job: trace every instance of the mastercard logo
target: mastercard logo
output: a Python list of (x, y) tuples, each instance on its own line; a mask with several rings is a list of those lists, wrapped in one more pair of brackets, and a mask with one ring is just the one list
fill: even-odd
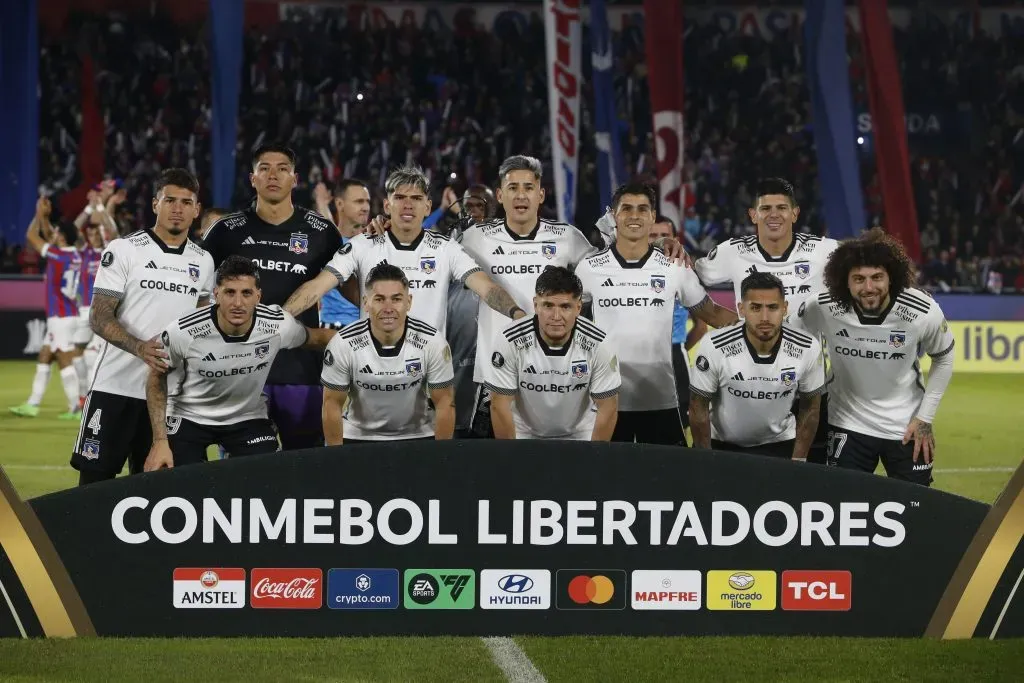
[(589, 576), (585, 575), (575, 576), (569, 583), (567, 590), (569, 596), (572, 601), (580, 605), (593, 604), (602, 605), (607, 603), (615, 596), (615, 589), (613, 581), (606, 576), (602, 575)]

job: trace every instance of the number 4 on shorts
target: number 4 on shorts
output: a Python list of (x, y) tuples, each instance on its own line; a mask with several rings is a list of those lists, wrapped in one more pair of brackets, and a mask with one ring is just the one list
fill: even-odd
[(87, 424), (86, 428), (91, 431), (94, 437), (99, 434), (101, 427), (101, 421), (102, 409), (98, 408), (93, 412), (92, 416)]

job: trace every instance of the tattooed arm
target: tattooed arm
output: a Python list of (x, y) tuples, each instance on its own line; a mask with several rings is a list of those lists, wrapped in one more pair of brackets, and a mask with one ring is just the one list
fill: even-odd
[(809, 451), (817, 431), (820, 412), (820, 393), (813, 396), (800, 396), (796, 428), (796, 434), (792, 459), (803, 461), (807, 459)]
[(167, 379), (164, 373), (151, 370), (147, 379), (146, 396), (153, 437), (151, 448), (144, 465), (144, 471), (148, 472), (173, 467), (173, 454), (170, 448), (166, 428)]
[(690, 313), (697, 319), (704, 321), (709, 325), (715, 328), (721, 328), (733, 324), (738, 321), (738, 315), (733, 311), (723, 307), (714, 302), (710, 297), (706, 297), (697, 305), (689, 309)]
[(693, 448), (711, 448), (710, 399), (697, 393), (692, 392), (689, 407), (689, 415), (693, 444)]
[(338, 277), (329, 270), (324, 269), (313, 279), (308, 281), (298, 288), (286, 301), (283, 307), (290, 314), (297, 316), (314, 305), (328, 292), (339, 285)]
[(98, 335), (109, 343), (140, 358), (152, 369), (159, 372), (165, 372), (167, 355), (158, 339), (144, 341), (131, 334), (115, 316), (120, 302), (117, 297), (96, 292), (93, 298), (90, 313), (90, 328)]
[(506, 290), (492, 280), (483, 271), (476, 271), (468, 276), (465, 281), (466, 286), (473, 291), (490, 307), (503, 315), (516, 319), (526, 316), (525, 311), (520, 307)]

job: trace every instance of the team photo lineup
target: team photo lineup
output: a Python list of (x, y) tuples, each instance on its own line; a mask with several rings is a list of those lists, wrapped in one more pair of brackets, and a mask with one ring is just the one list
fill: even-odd
[[(453, 439), (561, 439), (631, 442), (709, 448), (873, 472), (880, 461), (889, 476), (929, 486), (936, 447), (932, 425), (953, 371), (953, 336), (936, 301), (916, 285), (916, 270), (898, 240), (877, 227), (843, 243), (800, 231), (796, 189), (786, 179), (769, 177), (757, 183), (748, 212), (754, 234), (726, 240), (695, 261), (687, 255), (670, 220), (658, 214), (657, 189), (638, 180), (617, 187), (602, 219), (586, 234), (575, 226), (542, 217), (542, 162), (530, 156), (510, 156), (499, 166), (495, 186), (471, 185), (460, 198), (447, 186), (441, 208), (431, 205), (431, 179), (417, 166), (394, 167), (384, 181), (383, 213), (370, 218), (372, 187), (354, 178), (315, 187), (315, 210), (292, 203), (299, 172), (292, 149), (267, 142), (252, 151), (250, 180), (256, 198), (242, 211), (203, 208), (198, 179), (185, 168), (164, 169), (153, 186), (154, 225), (126, 230), (111, 218), (122, 191), (113, 180), (97, 185), (77, 221), (52, 223), (50, 201), (41, 196), (25, 239), (46, 260), (47, 330), (29, 399), (11, 412), (35, 417), (55, 358), (69, 409), (60, 418), (82, 422), (70, 458), (82, 485), (134, 473), (205, 462), (213, 445), (222, 457), (399, 440)], [(737, 310), (717, 305), (704, 288), (731, 282)], [(918, 360), (926, 354), (932, 363), (925, 383)]]

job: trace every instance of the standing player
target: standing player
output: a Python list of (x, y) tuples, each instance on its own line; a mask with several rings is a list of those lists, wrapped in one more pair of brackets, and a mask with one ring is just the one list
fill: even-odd
[(234, 457), (277, 451), (277, 437), (261, 393), (275, 356), (282, 349), (303, 347), (323, 349), (335, 331), (306, 328), (279, 307), (260, 305), (260, 275), (257, 266), (244, 256), (230, 255), (217, 270), (213, 305), (179, 318), (162, 332), (161, 338), (168, 357), (169, 374), (151, 369), (145, 389), (153, 438), (144, 469), (150, 471), (206, 461), (209, 445), (222, 445)]
[(603, 330), (581, 316), (583, 285), (567, 267), (548, 267), (537, 278), (533, 303), (535, 315), (507, 326), (496, 341), (485, 372), (486, 385), (491, 393), (491, 416), (496, 439), (528, 438), (609, 441), (614, 433), (618, 404), (617, 396), (621, 382), (617, 360)]
[(322, 381), (325, 388), (322, 416), (327, 445), (404, 440), (452, 439), (455, 415), (451, 354), (442, 334), (435, 327), (408, 315), (412, 302), (408, 281), (400, 267), (385, 263), (372, 268), (367, 279), (367, 291), (363, 305), (369, 317), (344, 328), (330, 343), (324, 355)]
[(87, 223), (82, 231), (86, 243), (80, 251), (81, 261), (79, 283), (80, 308), (74, 339), (77, 349), (74, 364), (79, 377), (79, 392), (84, 406), (84, 398), (87, 393), (98, 355), (103, 341), (94, 334), (89, 324), (89, 319), (95, 279), (100, 267), (100, 262), (105, 244), (101, 228), (95, 224)]
[[(954, 339), (939, 305), (924, 291), (913, 288), (912, 264), (898, 241), (876, 228), (860, 238), (843, 243), (831, 256), (824, 272), (827, 291), (806, 302), (798, 313), (809, 330), (829, 340), (831, 367), (831, 409), (828, 416), (828, 464), (873, 473), (880, 458), (889, 476), (929, 486), (935, 447), (932, 425), (942, 396), (952, 376)], [(931, 356), (932, 364), (926, 386), (922, 385), (918, 357), (925, 352)]]
[[(260, 147), (253, 152), (250, 181), (257, 195), (255, 206), (226, 216), (211, 227), (204, 237), (203, 244), (218, 265), (230, 255), (239, 254), (253, 260), (260, 267), (264, 304), (282, 305), (294, 291), (321, 271), (341, 245), (341, 237), (336, 227), (316, 212), (293, 205), (291, 193), (297, 181), (295, 152), (286, 147), (269, 143)], [(277, 426), (283, 450), (290, 450), (320, 446), (323, 442), (320, 416), (322, 393), (319, 383), (320, 354), (304, 349), (283, 350), (273, 363), (266, 388), (270, 418)], [(318, 312), (311, 310), (296, 318), (307, 327), (318, 327)]]
[(678, 300), (697, 318), (715, 327), (723, 327), (737, 322), (736, 314), (712, 302), (692, 270), (673, 262), (648, 242), (655, 217), (656, 194), (654, 188), (642, 183), (628, 183), (616, 189), (611, 200), (611, 209), (616, 225), (615, 240), (611, 247), (583, 260), (575, 270), (585, 293), (592, 299), (594, 322), (608, 333), (608, 342), (619, 358), (622, 383), (618, 399), (619, 414), (612, 440), (617, 441), (677, 445), (686, 443), (680, 420), (675, 382), (665, 381), (673, 375), (671, 348), (673, 312), (672, 303)]
[(413, 315), (439, 330), (445, 331), (449, 282), (465, 282), (496, 314), (508, 317), (523, 317), (525, 313), (508, 293), (488, 277), (458, 243), (440, 234), (423, 230), (422, 224), (430, 209), (427, 177), (419, 168), (403, 167), (391, 173), (386, 182), (385, 212), (390, 214), (390, 229), (377, 236), (359, 235), (343, 246), (321, 273), (296, 291), (285, 303), (285, 310), (296, 315), (310, 307), (324, 294), (356, 275), (360, 281), (361, 296), (365, 298), (369, 273), (378, 263), (386, 262), (403, 269), (415, 295)]
[[(343, 179), (338, 183), (333, 200), (334, 210), (337, 215), (337, 227), (341, 234), (343, 245), (362, 232), (369, 219), (371, 201), (369, 187), (363, 181), (352, 179)], [(335, 288), (325, 293), (320, 303), (320, 326), (338, 329), (359, 319), (360, 315), (359, 306), (348, 300), (342, 293), (341, 288)], [(353, 281), (349, 284), (353, 285), (352, 293), (358, 301), (358, 285)]]
[(141, 472), (153, 439), (146, 403), (147, 366), (159, 372), (166, 371), (166, 352), (157, 335), (169, 324), (188, 311), (207, 304), (214, 281), (214, 268), (211, 256), (188, 238), (188, 229), (199, 213), (197, 179), (186, 169), (169, 169), (162, 172), (154, 185), (155, 196), (152, 207), (157, 219), (154, 226), (112, 241), (103, 253), (94, 288), (90, 319), (93, 332), (107, 342), (98, 360), (71, 463), (80, 473), (79, 485), (114, 478), (128, 460), (130, 473)]
[[(817, 429), (821, 393), (826, 390), (821, 345), (816, 339), (782, 323), (788, 313), (782, 281), (770, 273), (754, 273), (742, 280), (740, 311), (744, 320), (739, 324), (713, 332), (700, 343), (691, 384), (690, 419), (695, 447), (753, 453), (805, 461)], [(791, 408), (795, 396), (799, 398), (799, 414), (794, 418)]]
[(46, 339), (38, 359), (30, 397), (25, 404), (9, 408), (12, 413), (25, 417), (36, 417), (50, 377), (50, 365), (55, 355), (68, 407), (67, 412), (58, 415), (59, 419), (78, 419), (80, 415), (79, 387), (78, 378), (73, 362), (75, 355), (74, 339), (78, 313), (78, 281), (82, 258), (74, 246), (77, 240), (77, 229), (72, 225), (62, 223), (55, 227), (50, 222), (51, 205), (48, 198), (42, 197), (37, 202), (35, 215), (26, 232), (26, 242), (46, 260), (45, 282), (47, 317)]

